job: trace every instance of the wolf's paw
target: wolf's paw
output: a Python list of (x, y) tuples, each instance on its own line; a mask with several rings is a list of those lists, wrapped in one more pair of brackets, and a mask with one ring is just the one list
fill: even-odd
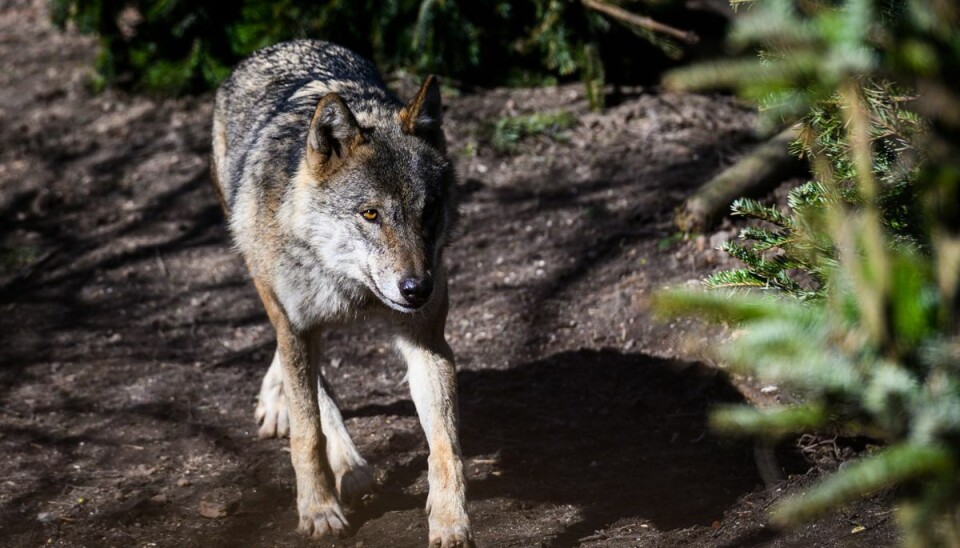
[(474, 548), (475, 545), (473, 541), (469, 523), (455, 523), (437, 528), (436, 529), (431, 522), (428, 547), (431, 548)]
[(461, 503), (457, 504), (453, 501), (448, 501), (446, 505), (440, 504), (432, 504), (428, 507), (429, 517), (429, 548), (471, 548), (475, 546), (473, 541), (470, 521)]
[(328, 537), (346, 537), (349, 530), (349, 525), (338, 504), (335, 502), (330, 504), (318, 505), (312, 505), (300, 513), (298, 532), (313, 539)]
[(255, 417), (260, 426), (258, 433), (260, 438), (284, 437), (289, 434), (289, 424), (287, 404), (282, 383), (270, 384), (265, 382), (259, 395), (255, 413)]
[(354, 505), (360, 503), (363, 496), (374, 492), (376, 483), (374, 477), (373, 469), (365, 462), (344, 468), (342, 471), (335, 471), (337, 478), (337, 487), (340, 499), (344, 504)]

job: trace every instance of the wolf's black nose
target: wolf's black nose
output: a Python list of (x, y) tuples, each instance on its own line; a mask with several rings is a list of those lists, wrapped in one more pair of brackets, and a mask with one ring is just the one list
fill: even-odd
[(428, 275), (421, 278), (413, 277), (409, 277), (402, 279), (399, 283), (399, 288), (401, 293), (408, 303), (414, 306), (422, 306), (429, 298), (433, 289), (431, 277)]

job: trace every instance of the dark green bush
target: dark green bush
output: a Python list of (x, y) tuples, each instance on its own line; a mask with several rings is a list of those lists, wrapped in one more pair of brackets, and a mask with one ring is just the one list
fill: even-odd
[[(266, 45), (289, 39), (307, 37), (334, 41), (373, 59), (384, 71), (402, 70), (437, 73), (467, 85), (534, 84), (579, 77), (585, 81), (594, 106), (603, 101), (598, 91), (605, 77), (604, 64), (616, 68), (611, 79), (628, 75), (621, 70), (627, 49), (650, 65), (649, 54), (658, 49), (676, 57), (682, 50), (672, 37), (638, 30), (635, 25), (615, 23), (576, 0), (500, 0), (480, 3), (461, 0), (370, 0), (315, 2), (304, 0), (242, 0), (238, 2), (189, 2), (182, 0), (52, 0), (54, 21), (61, 25), (73, 21), (82, 31), (98, 34), (103, 46), (97, 65), (100, 83), (168, 94), (195, 92), (213, 88), (239, 59)], [(667, 12), (681, 10), (678, 4), (667, 2), (644, 8)], [(638, 31), (647, 43), (636, 40)]]

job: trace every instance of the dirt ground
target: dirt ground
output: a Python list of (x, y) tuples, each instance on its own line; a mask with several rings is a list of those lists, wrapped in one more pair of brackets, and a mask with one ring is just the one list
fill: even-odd
[[(715, 438), (705, 428), (706, 412), (719, 403), (742, 401), (750, 384), (733, 382), (715, 366), (684, 360), (687, 336), (699, 337), (695, 324), (654, 322), (646, 304), (651, 293), (665, 284), (693, 283), (725, 260), (710, 248), (733, 233), (729, 229), (683, 244), (675, 242), (670, 213), (685, 194), (752, 144), (752, 113), (727, 97), (673, 94), (651, 89), (625, 90), (603, 114), (589, 114), (579, 86), (533, 90), (495, 90), (447, 99), (447, 133), (462, 176), (463, 229), (448, 255), (453, 305), (447, 332), (460, 364), (462, 440), (474, 530), (479, 546), (882, 546), (896, 543), (887, 504), (870, 500), (798, 531), (782, 533), (765, 526), (765, 510), (785, 493), (809, 485), (815, 476), (801, 460), (782, 455), (791, 479), (768, 489), (760, 478), (751, 442)], [(111, 91), (93, 96), (84, 85), (96, 45), (88, 38), (50, 28), (41, 0), (0, 0), (0, 444), (0, 544), (7, 546), (307, 546), (296, 534), (293, 475), (285, 440), (257, 440), (253, 412), (256, 392), (275, 345), (269, 324), (228, 237), (207, 175), (211, 97), (156, 101)], [(378, 472), (381, 490), (349, 514), (356, 536), (326, 546), (420, 546), (425, 544), (426, 446), (403, 380), (404, 369), (374, 325), (329, 333), (327, 375), (338, 392), (356, 444)], [(579, 124), (559, 139), (533, 138), (512, 154), (496, 153), (484, 136), (487, 125), (503, 116), (561, 110), (575, 113)]]

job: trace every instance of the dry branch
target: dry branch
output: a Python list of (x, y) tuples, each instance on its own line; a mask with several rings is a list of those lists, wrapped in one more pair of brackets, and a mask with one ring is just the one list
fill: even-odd
[(690, 44), (695, 44), (699, 42), (699, 38), (697, 34), (691, 31), (685, 31), (659, 22), (651, 18), (638, 15), (617, 6), (598, 0), (581, 0), (582, 5), (589, 9), (599, 12), (626, 24), (669, 36)]

